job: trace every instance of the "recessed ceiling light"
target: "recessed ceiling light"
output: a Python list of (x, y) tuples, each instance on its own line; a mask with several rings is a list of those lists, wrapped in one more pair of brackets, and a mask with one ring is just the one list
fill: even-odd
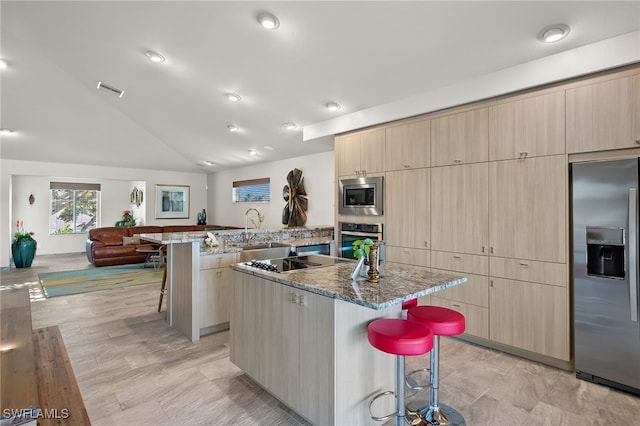
[(270, 151), (274, 150), (275, 149), (271, 146), (264, 146), (263, 148)]
[(15, 132), (11, 129), (7, 128), (0, 128), (0, 133), (5, 135), (14, 133)]
[(279, 21), (276, 16), (270, 13), (266, 12), (264, 12), (259, 15), (257, 19), (260, 24), (266, 29), (268, 29), (273, 30), (278, 28), (280, 24)]
[(241, 97), (237, 94), (229, 92), (224, 94), (229, 101), (236, 102), (237, 102), (241, 100)]
[(6, 69), (8, 65), (6, 61), (2, 59), (0, 59), (0, 69)]
[(257, 155), (257, 151), (252, 149), (249, 149), (248, 151), (249, 155), (253, 156)]
[(562, 24), (557, 24), (546, 27), (539, 32), (537, 37), (540, 41), (548, 43), (556, 42), (564, 38), (569, 34), (570, 30), (569, 26)]
[(154, 51), (148, 50), (145, 54), (152, 62), (157, 63), (162, 63), (166, 60), (164, 56)]
[(239, 127), (234, 125), (228, 125), (227, 127), (230, 132), (235, 132), (239, 131)]
[(282, 124), (282, 126), (289, 130), (293, 130), (297, 128), (298, 126), (294, 123), (290, 122), (286, 122)]
[(326, 108), (330, 111), (334, 112), (337, 111), (341, 109), (341, 107), (338, 103), (332, 102), (330, 102), (326, 104)]

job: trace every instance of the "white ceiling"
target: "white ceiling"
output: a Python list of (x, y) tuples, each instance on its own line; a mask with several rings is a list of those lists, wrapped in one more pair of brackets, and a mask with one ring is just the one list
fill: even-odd
[[(55, 2), (0, 1), (1, 24), (1, 56), (10, 66), (1, 72), (0, 127), (12, 128), (16, 133), (1, 137), (0, 158), (182, 171), (209, 172), (331, 150), (331, 140), (303, 141), (302, 127), (382, 105), (640, 29), (640, 1), (426, 2), (367, 2), (353, 1), (281, 2), (153, 1), (137, 2)], [(535, 39), (540, 29), (556, 22), (571, 25), (571, 34), (558, 44), (543, 44)], [(268, 11), (280, 18), (280, 29), (265, 31), (255, 20), (260, 11)], [(163, 65), (150, 62), (144, 54), (148, 49), (158, 51), (168, 59)], [(96, 88), (98, 80), (125, 91), (123, 98)], [(240, 93), (243, 101), (233, 104), (224, 98), (224, 92)], [(331, 100), (343, 105), (339, 112), (330, 112), (323, 106)], [(295, 122), (300, 127), (293, 131), (283, 129), (282, 122)], [(239, 125), (241, 132), (229, 133), (228, 124)], [(214, 161), (216, 166), (202, 166), (202, 160)], [(258, 150), (258, 156), (248, 156), (248, 149)]]

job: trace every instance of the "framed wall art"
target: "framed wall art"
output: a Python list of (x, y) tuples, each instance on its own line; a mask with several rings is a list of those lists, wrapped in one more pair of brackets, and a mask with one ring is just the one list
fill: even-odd
[(155, 185), (155, 219), (161, 219), (189, 218), (190, 188), (188, 185)]

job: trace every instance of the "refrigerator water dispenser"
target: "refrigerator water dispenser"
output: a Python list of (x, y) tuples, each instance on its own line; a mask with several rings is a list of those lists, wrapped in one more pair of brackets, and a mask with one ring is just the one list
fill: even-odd
[(595, 227), (587, 226), (586, 230), (587, 250), (587, 275), (608, 278), (621, 279), (625, 279), (625, 251), (624, 228), (604, 227)]

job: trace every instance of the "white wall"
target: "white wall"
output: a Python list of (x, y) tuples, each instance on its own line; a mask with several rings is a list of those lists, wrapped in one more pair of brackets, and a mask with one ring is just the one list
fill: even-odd
[[(10, 246), (16, 220), (24, 220), (25, 230), (35, 232), (38, 245), (37, 255), (84, 251), (85, 235), (48, 235), (49, 189), (49, 181), (77, 181), (99, 183), (103, 185), (100, 226), (111, 226), (121, 218), (123, 210), (131, 210), (139, 224), (153, 225), (184, 224), (196, 224), (198, 212), (207, 206), (207, 178), (205, 173), (187, 173), (158, 170), (137, 169), (9, 160), (0, 160), (0, 267), (9, 267), (11, 254)], [(190, 217), (186, 219), (155, 219), (155, 197), (154, 192), (156, 184), (190, 185)], [(138, 209), (130, 203), (130, 193), (134, 186), (144, 190), (144, 202)], [(28, 197), (32, 192), (36, 199), (33, 206), (28, 205)]]
[[(287, 175), (292, 169), (297, 168), (303, 172), (304, 184), (309, 199), (306, 225), (310, 226), (323, 225), (333, 225), (334, 219), (334, 189), (335, 185), (334, 168), (334, 151), (283, 160), (213, 173), (208, 176), (208, 192), (207, 223), (232, 226), (245, 227), (245, 211), (251, 207), (257, 208), (266, 216), (262, 228), (282, 228), (281, 218), (283, 209), (286, 203), (282, 196), (282, 189), (287, 183), (286, 179)], [(269, 177), (271, 184), (271, 201), (267, 203), (232, 203), (232, 181), (246, 180)]]

